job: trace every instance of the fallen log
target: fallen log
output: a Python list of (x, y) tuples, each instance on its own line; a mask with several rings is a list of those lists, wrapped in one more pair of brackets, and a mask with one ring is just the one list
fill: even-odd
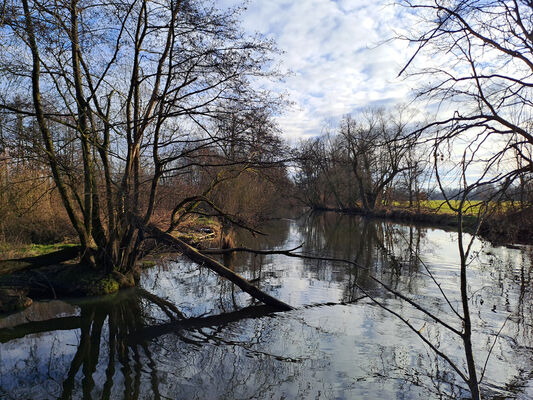
[(67, 317), (62, 317), (41, 321), (33, 321), (13, 327), (0, 329), (0, 343), (5, 343), (15, 339), (21, 338), (27, 335), (53, 331), (81, 329), (82, 319), (80, 316), (69, 316)]
[(37, 268), (54, 264), (58, 264), (75, 258), (79, 256), (81, 250), (81, 246), (74, 246), (72, 247), (68, 247), (45, 255), (5, 260), (0, 260), (0, 275), (10, 274), (21, 270)]
[(199, 264), (207, 267), (236, 285), (251, 296), (267, 305), (272, 306), (280, 310), (286, 311), (294, 309), (291, 306), (275, 298), (259, 289), (242, 277), (232, 271), (217, 261), (201, 253), (195, 248), (152, 225), (146, 225), (141, 228), (147, 233), (158, 240), (176, 249), (193, 261)]
[(132, 344), (152, 340), (163, 335), (176, 332), (182, 330), (192, 330), (204, 328), (224, 325), (244, 319), (259, 318), (267, 316), (279, 311), (278, 307), (264, 306), (250, 306), (237, 311), (221, 314), (202, 317), (195, 317), (152, 326), (146, 327), (130, 335), (128, 341)]

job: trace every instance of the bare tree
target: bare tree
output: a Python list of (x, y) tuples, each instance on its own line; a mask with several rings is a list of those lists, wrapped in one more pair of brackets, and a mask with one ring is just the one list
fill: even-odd
[(409, 208), (416, 206), (420, 210), (420, 202), (426, 195), (423, 190), (423, 186), (431, 175), (429, 165), (429, 161), (420, 146), (412, 146), (407, 151), (404, 158), (404, 163), (407, 168), (401, 173), (401, 184), (407, 195), (407, 199)]
[(389, 198), (394, 193), (393, 186), (401, 175), (410, 172), (418, 179), (424, 172), (423, 163), (412, 160), (417, 148), (418, 132), (413, 133), (415, 112), (402, 106), (390, 110), (378, 109), (370, 109), (355, 116), (347, 115), (341, 120), (335, 133), (328, 132), (320, 137), (309, 139), (300, 145), (299, 171), (297, 178), (297, 184), (306, 204), (316, 209), (321, 208), (343, 210), (363, 210), (371, 213), (389, 193)]
[(24, 0), (7, 2), (0, 19), (0, 77), (1, 83), (0, 108), (4, 113), (20, 116), (26, 126), (36, 124), (40, 137), (38, 142), (70, 220), (79, 237), (85, 262), (124, 272), (130, 271), (135, 263), (143, 237), (142, 226), (149, 224), (157, 204), (158, 191), (162, 182), (196, 168), (217, 167), (245, 162), (253, 164), (254, 160), (233, 160), (220, 154), (206, 162), (206, 154), (213, 154), (223, 138), (217, 135), (214, 122), (221, 111), (232, 105), (246, 106), (247, 110), (262, 109), (272, 100), (267, 93), (254, 91), (249, 80), (274, 75), (267, 69), (273, 44), (258, 37), (249, 37), (240, 32), (238, 21), (239, 9), (218, 10), (213, 2), (197, 0), (148, 0), (95, 2), (91, 0), (60, 0), (54, 1)]
[(406, 128), (411, 121), (407, 116), (405, 110), (400, 108), (386, 113), (385, 110), (370, 110), (366, 112), (358, 119), (354, 119), (350, 116), (345, 116), (340, 125), (339, 134), (343, 137), (352, 171), (358, 185), (363, 209), (369, 212), (375, 208), (378, 200), (383, 196), (385, 188), (402, 172), (412, 167), (404, 162), (405, 156), (416, 143), (416, 136), (408, 136)]
[[(416, 47), (413, 55), (399, 74), (407, 73), (426, 82), (419, 91), (419, 97), (440, 103), (441, 112), (436, 121), (424, 127), (425, 131), (436, 131), (434, 146), (441, 147), (440, 152), (453, 141), (452, 146), (462, 148), (468, 147), (478, 163), (468, 163), (475, 175), (486, 172), (489, 179), (499, 175), (502, 180), (510, 179), (532, 170), (533, 162), (530, 156), (533, 139), (530, 128), (532, 119), (533, 38), (531, 34), (533, 27), (533, 5), (526, 0), (422, 1), (399, 0), (399, 4), (409, 9), (410, 14), (417, 20), (408, 36), (401, 37)], [(522, 161), (516, 164), (511, 160), (516, 153)]]
[(325, 209), (329, 208), (346, 209), (355, 205), (354, 201), (359, 197), (353, 191), (356, 187), (351, 184), (351, 174), (348, 168), (347, 158), (339, 137), (327, 130), (323, 135), (303, 141), (300, 145), (298, 160), (298, 174), (296, 175), (297, 193), (303, 203), (314, 209)]

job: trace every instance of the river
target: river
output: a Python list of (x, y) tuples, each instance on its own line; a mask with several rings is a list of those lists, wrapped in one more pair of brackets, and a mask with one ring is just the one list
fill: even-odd
[[(275, 221), (264, 227), (267, 237), (238, 237), (239, 244), (260, 249), (283, 249), (303, 246), (297, 250), (309, 255), (347, 259), (360, 265), (356, 267), (344, 262), (291, 258), (281, 255), (239, 254), (223, 258), (225, 264), (269, 293), (297, 309), (278, 313), (255, 304), (250, 297), (206, 268), (200, 267), (177, 255), (169, 256), (144, 272), (141, 283), (143, 290), (133, 289), (104, 297), (63, 301), (38, 302), (23, 312), (0, 319), (0, 399), (446, 399), (469, 398), (468, 388), (455, 371), (406, 325), (405, 320), (461, 369), (465, 370), (463, 342), (454, 334), (395, 295), (371, 278), (376, 277), (391, 289), (408, 297), (454, 328), (461, 330), (460, 318), (451, 309), (461, 314), (457, 232), (328, 213)], [(533, 351), (532, 246), (496, 246), (476, 238), (467, 271), (473, 329), (472, 342), (479, 377), (484, 370), (481, 388), (484, 399), (533, 399)], [(155, 300), (154, 294), (177, 307)]]

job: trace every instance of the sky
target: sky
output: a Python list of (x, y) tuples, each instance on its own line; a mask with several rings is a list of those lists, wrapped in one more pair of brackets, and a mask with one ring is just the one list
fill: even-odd
[[(279, 58), (281, 69), (290, 72), (282, 81), (272, 85), (274, 91), (286, 93), (294, 105), (277, 118), (285, 138), (291, 141), (320, 134), (325, 126), (335, 122), (344, 115), (367, 107), (405, 103), (409, 100), (409, 84), (397, 75), (410, 56), (405, 41), (385, 41), (395, 35), (407, 21), (406, 15), (388, 0), (302, 0), (298, 1), (276, 0), (251, 0), (242, 16), (243, 28), (250, 33), (257, 32), (275, 40), (279, 49), (284, 52)], [(226, 0), (227, 5), (238, 4), (236, 0)]]

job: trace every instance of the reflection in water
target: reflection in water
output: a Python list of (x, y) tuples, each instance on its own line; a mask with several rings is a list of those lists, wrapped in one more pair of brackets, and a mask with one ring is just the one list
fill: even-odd
[[(95, 302), (87, 301), (78, 304), (78, 315), (62, 316), (45, 320), (24, 323), (12, 328), (4, 328), (0, 330), (0, 342), (11, 344), (8, 349), (15, 350), (21, 345), (16, 342), (18, 338), (28, 337), (33, 342), (45, 342), (52, 337), (67, 340), (65, 344), (76, 349), (69, 364), (62, 356), (57, 360), (53, 345), (50, 351), (49, 365), (54, 364), (55, 376), (27, 376), (27, 369), (16, 371), (12, 377), (3, 375), (1, 393), (7, 398), (17, 398), (16, 394), (19, 388), (15, 384), (22, 382), (22, 387), (27, 389), (33, 398), (46, 398), (47, 394), (54, 398), (67, 399), (82, 397), (90, 400), (97, 391), (98, 398), (107, 399), (111, 397), (117, 365), (120, 369), (123, 383), (123, 398), (128, 399), (139, 399), (142, 370), (141, 355), (149, 361), (149, 366), (154, 366), (150, 351), (144, 342), (133, 346), (128, 343), (129, 336), (145, 326), (142, 310), (142, 303), (137, 295), (129, 291)], [(36, 369), (42, 370), (43, 366), (39, 354), (35, 351), (26, 361), (26, 366), (34, 364)], [(154, 391), (154, 398), (158, 398), (157, 389), (157, 375), (152, 374), (151, 386)], [(69, 343), (72, 338), (71, 332), (76, 332), (77, 344)], [(50, 335), (50, 332), (58, 333), (62, 331), (68, 331), (67, 335)], [(95, 374), (99, 368), (98, 378), (95, 382)], [(63, 374), (62, 383), (57, 379)], [(42, 393), (39, 389), (45, 389), (48, 393)], [(33, 383), (28, 379), (38, 379)], [(16, 361), (8, 358), (7, 362)], [(39, 385), (31, 387), (32, 383)], [(6, 361), (3, 357), (2, 364)]]
[[(372, 274), (399, 292), (409, 295), (450, 323), (454, 320), (448, 305), (426, 271), (426, 265), (456, 308), (459, 304), (458, 271), (454, 233), (325, 213), (294, 221), (279, 221), (267, 228), (267, 238), (240, 238), (241, 244), (261, 249), (292, 248), (302, 244), (305, 253), (353, 260), (365, 268), (355, 268), (340, 263), (238, 253), (222, 261), (270, 293), (300, 309), (285, 313), (274, 313), (268, 307), (256, 306), (250, 298), (206, 269), (181, 260), (149, 270), (143, 278), (143, 290), (126, 291), (110, 297), (67, 303), (58, 302), (38, 303), (25, 312), (0, 321), (0, 399), (152, 399), (389, 398), (459, 398), (467, 396), (467, 388), (448, 365), (434, 355), (401, 322), (362, 296), (359, 286), (408, 319), (463, 368), (461, 343), (453, 340), (446, 331), (406, 305), (368, 278)], [(533, 395), (533, 377), (531, 273), (533, 250), (529, 247), (518, 249), (495, 248), (480, 242), (468, 270), (476, 356), (481, 363), (493, 348), (482, 388), (485, 398), (528, 398)], [(497, 341), (493, 340), (506, 319)], [(337, 305), (306, 307), (325, 303)]]

